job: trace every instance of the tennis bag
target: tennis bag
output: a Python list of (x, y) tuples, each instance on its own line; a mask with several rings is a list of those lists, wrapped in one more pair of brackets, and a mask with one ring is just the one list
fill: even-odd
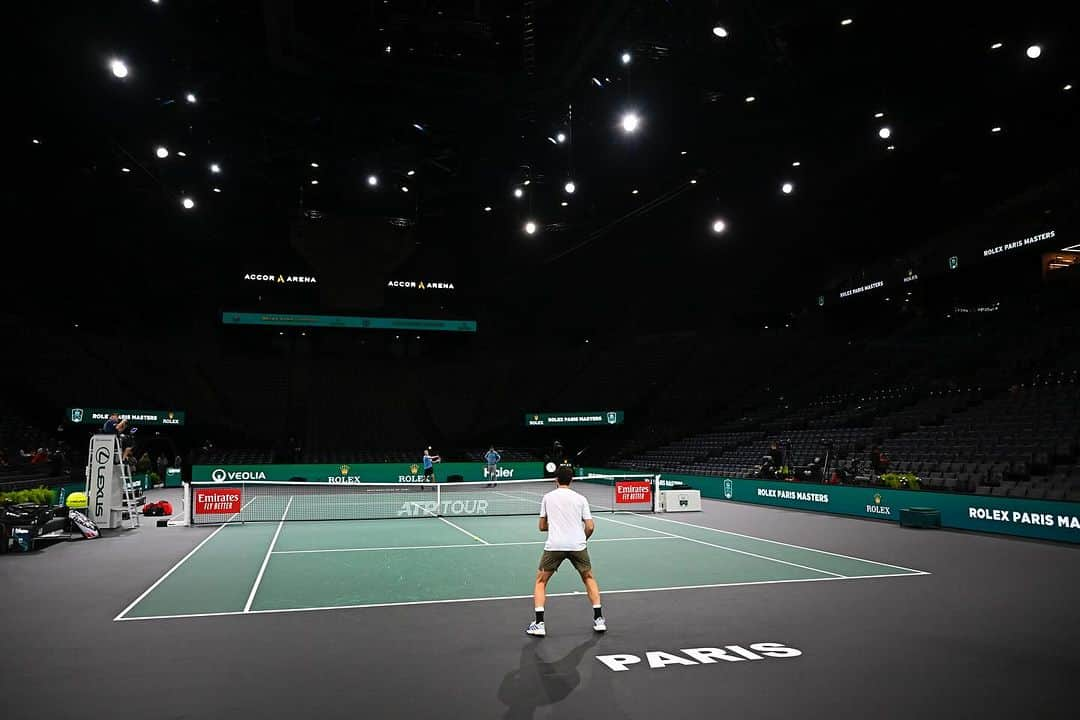
[(85, 514), (77, 510), (69, 510), (69, 519), (79, 530), (85, 539), (92, 539), (100, 536), (100, 531), (94, 522), (89, 519)]
[(156, 502), (143, 504), (143, 514), (146, 516), (164, 516), (172, 514), (172, 504), (165, 500)]

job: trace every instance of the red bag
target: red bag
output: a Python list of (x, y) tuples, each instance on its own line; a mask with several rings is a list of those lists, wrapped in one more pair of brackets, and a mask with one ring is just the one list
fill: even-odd
[(162, 514), (170, 517), (173, 513), (173, 509), (170, 502), (166, 500), (162, 500), (156, 504), (163, 510)]

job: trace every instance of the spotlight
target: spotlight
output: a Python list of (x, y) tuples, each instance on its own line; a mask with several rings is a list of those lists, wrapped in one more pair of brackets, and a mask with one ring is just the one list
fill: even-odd
[(519, 198), (523, 197), (524, 193), (523, 189), (519, 187), (515, 187), (513, 191), (513, 194), (515, 198)]
[(562, 207), (566, 207), (568, 206), (568, 202), (567, 201), (563, 201), (560, 203)]
[(889, 151), (894, 151), (895, 149), (895, 145), (890, 145), (885, 148)]
[(523, 183), (524, 186), (527, 186), (531, 184), (531, 179), (526, 179)]
[(492, 207), (490, 206), (486, 206), (482, 209), (486, 212), (490, 212), (492, 211)]
[(109, 64), (110, 69), (114, 76), (121, 79), (126, 78), (129, 74), (129, 69), (123, 61), (119, 59), (112, 59)]
[(182, 206), (186, 209), (190, 210), (195, 207), (195, 203), (193, 199), (186, 197), (181, 200)]
[(997, 133), (1001, 132), (1002, 128), (999, 126), (995, 126), (991, 128), (991, 132), (993, 133)]
[(884, 113), (882, 112), (878, 112), (874, 114), (874, 118), (879, 119), (883, 118), (884, 117)]
[(639, 190), (637, 189), (633, 189), (631, 192), (632, 195), (637, 195), (639, 194)]
[(130, 169), (126, 167), (122, 167), (121, 170), (121, 172), (126, 173), (130, 173)]
[(219, 174), (221, 172), (221, 168), (219, 164), (213, 162), (210, 166), (210, 171), (215, 174)]
[(681, 156), (685, 156), (687, 153), (687, 151), (683, 150), (679, 152)]
[(1003, 47), (1003, 43), (999, 42), (995, 42), (989, 47), (993, 50), (997, 50)]
[(222, 192), (220, 188), (219, 187), (216, 187), (212, 188), (212, 191), (216, 193), (220, 193)]
[(1042, 53), (1042, 49), (1040, 45), (1035, 44), (1028, 47), (1026, 51), (1027, 57), (1031, 59), (1036, 59), (1040, 57)]
[(313, 163), (310, 163), (310, 167), (315, 168), (319, 168), (319, 164), (315, 162), (311, 162)]
[(386, 54), (390, 54), (392, 51), (392, 46), (390, 45), (386, 45), (388, 46), (385, 46), (384, 50)]
[(163, 146), (158, 146), (155, 151), (156, 156), (161, 159), (168, 158), (169, 152), (167, 148)]
[(310, 182), (310, 184), (314, 186), (319, 184), (319, 183), (318, 179), (312, 179)]
[(627, 112), (622, 116), (621, 123), (622, 129), (627, 133), (632, 133), (636, 131), (640, 124), (640, 118), (635, 112)]
[(891, 135), (891, 129), (887, 125), (879, 129), (878, 134), (881, 139), (888, 139)]
[(627, 65), (631, 62), (631, 54), (628, 52), (623, 52), (621, 56), (621, 60), (622, 64)]
[(188, 92), (185, 97), (186, 101), (190, 104), (194, 104), (198, 101), (195, 95), (196, 94)]
[[(32, 141), (33, 144), (37, 145), (41, 144), (39, 139), (35, 138), (33, 138)], [(1068, 85), (1065, 89), (1069, 89)]]
[(554, 137), (548, 136), (547, 139), (549, 142), (556, 145), (559, 144), (557, 140)]
[(781, 187), (782, 192), (785, 194), (791, 194), (794, 189), (794, 184), (790, 182), (784, 182)]
[(1067, 84), (1063, 86), (1063, 90), (1065, 91), (1069, 91), (1073, 88), (1072, 84)]
[(557, 143), (562, 143), (566, 141), (566, 137), (565, 133), (561, 132), (557, 133), (555, 140), (556, 139)]
[(754, 96), (748, 96), (744, 99), (746, 103), (752, 103), (756, 101), (756, 97)]
[(537, 227), (534, 221), (529, 221), (525, 223), (524, 229), (527, 234), (532, 235), (537, 231)]
[(690, 182), (690, 184), (697, 184), (697, 179), (691, 179)]
[(598, 87), (602, 88), (603, 87), (603, 83), (598, 78), (594, 77), (590, 78), (594, 84)]
[(378, 177), (375, 175), (369, 175), (366, 180), (369, 187), (376, 187), (378, 184)]
[(177, 154), (178, 157), (183, 157), (181, 158), (187, 157), (187, 154), (186, 153), (182, 151), (178, 151)]
[(415, 170), (411, 170), (407, 171), (407, 176), (411, 177), (415, 175)]
[(796, 168), (801, 166), (801, 162), (799, 161), (795, 161), (792, 163), (792, 167), (796, 167)]
[(576, 189), (575, 183), (572, 181), (567, 181), (565, 185), (564, 184), (564, 189), (567, 194), (573, 194)]
[(406, 186), (401, 186), (401, 188), (400, 188), (403, 193), (407, 193), (409, 192), (409, 188)]
[(852, 18), (845, 18), (843, 19), (842, 19), (840, 24), (843, 26), (849, 26), (854, 23)]
[(720, 219), (716, 219), (712, 224), (712, 229), (713, 233), (718, 234), (723, 233), (726, 229), (726, 223)]
[(728, 31), (724, 27), (717, 25), (712, 28), (712, 32), (716, 37), (720, 38), (724, 38), (728, 37)]

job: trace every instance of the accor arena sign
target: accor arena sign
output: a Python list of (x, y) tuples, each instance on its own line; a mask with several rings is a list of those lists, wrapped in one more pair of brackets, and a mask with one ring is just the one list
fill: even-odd
[(456, 288), (453, 282), (439, 282), (425, 281), (403, 280), (390, 280), (386, 283), (388, 288), (401, 289), (408, 289), (424, 291), (431, 290), (454, 291)]
[(316, 278), (312, 276), (300, 275), (267, 274), (261, 273), (247, 273), (243, 276), (245, 281), (260, 282), (291, 285), (296, 284), (317, 284)]

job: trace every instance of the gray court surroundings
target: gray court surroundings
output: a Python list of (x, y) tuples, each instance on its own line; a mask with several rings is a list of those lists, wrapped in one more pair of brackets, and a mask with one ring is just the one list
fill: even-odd
[[(660, 517), (927, 572), (920, 575), (617, 593), (603, 598), (610, 630), (600, 637), (591, 631), (589, 605), (582, 594), (550, 598), (547, 604), (548, 638), (534, 639), (522, 633), (531, 615), (531, 599), (509, 599), (115, 622), (116, 617), (216, 528), (143, 528), (94, 541), (61, 543), (31, 554), (0, 556), (0, 583), (4, 597), (0, 668), (6, 718), (54, 717), (74, 713), (123, 718), (357, 718), (471, 718), (924, 717), (1075, 717), (1071, 681), (1080, 674), (1079, 644), (1080, 558), (1075, 547), (956, 532), (908, 530), (892, 524), (706, 500), (704, 513)], [(799, 651), (767, 656), (765, 642)], [(671, 524), (672, 533), (702, 532)], [(603, 588), (605, 568), (598, 561), (596, 571)]]

